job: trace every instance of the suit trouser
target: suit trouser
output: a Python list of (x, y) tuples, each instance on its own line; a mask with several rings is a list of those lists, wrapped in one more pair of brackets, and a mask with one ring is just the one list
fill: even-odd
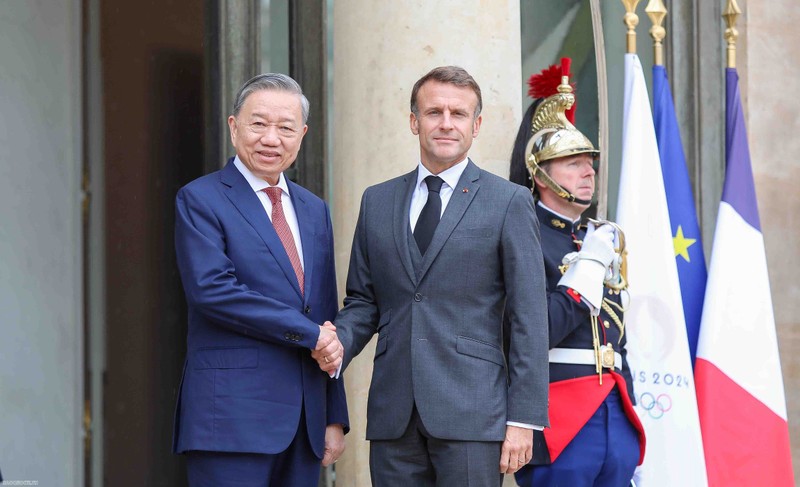
[(373, 487), (497, 487), (501, 486), (503, 477), (499, 472), (500, 457), (502, 442), (461, 441), (437, 439), (431, 436), (425, 428), (415, 407), (408, 426), (403, 435), (395, 440), (371, 440), (370, 445), (370, 473)]
[(277, 454), (264, 454), (205, 451), (187, 451), (187, 472), (190, 487), (318, 487), (320, 475), (321, 461), (314, 453), (310, 445), (307, 432), (305, 414), (300, 417), (297, 433), (287, 449)]
[(567, 486), (572, 487), (623, 487), (629, 485), (639, 458), (639, 449), (638, 434), (625, 415), (618, 390), (614, 388), (592, 417), (563, 451), (552, 465), (527, 465), (516, 474), (517, 483), (523, 487)]

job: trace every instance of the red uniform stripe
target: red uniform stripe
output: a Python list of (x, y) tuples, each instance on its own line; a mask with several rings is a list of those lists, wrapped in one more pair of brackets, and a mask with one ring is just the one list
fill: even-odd
[(582, 302), (581, 301), (581, 296), (578, 292), (571, 288), (568, 288), (566, 292), (570, 297), (578, 303)]
[(557, 458), (598, 409), (616, 384), (621, 396), (625, 413), (638, 433), (640, 445), (640, 455), (638, 464), (642, 463), (645, 451), (645, 433), (628, 395), (625, 380), (620, 374), (613, 372), (604, 374), (603, 384), (599, 385), (599, 379), (597, 375), (587, 376), (550, 383), (549, 394), (549, 414), (551, 427), (544, 430), (545, 439), (550, 456), (551, 462), (555, 462)]

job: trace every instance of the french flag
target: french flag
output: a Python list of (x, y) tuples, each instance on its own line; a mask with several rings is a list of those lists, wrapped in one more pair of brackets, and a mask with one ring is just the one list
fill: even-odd
[(726, 176), (715, 232), (698, 343), (695, 379), (709, 486), (794, 486), (785, 400), (763, 238), (761, 230), (736, 69), (726, 68)]

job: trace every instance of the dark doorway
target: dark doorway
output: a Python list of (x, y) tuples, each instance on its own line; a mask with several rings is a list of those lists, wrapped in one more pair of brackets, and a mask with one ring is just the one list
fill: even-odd
[(185, 352), (186, 306), (175, 263), (173, 239), (174, 223), (174, 196), (181, 186), (203, 173), (204, 30), (203, 0), (148, 0), (125, 2), (101, 0), (99, 13), (103, 96), (103, 122), (105, 218), (106, 364), (104, 383), (104, 486), (186, 486), (182, 459), (171, 454), (172, 423), (175, 399)]

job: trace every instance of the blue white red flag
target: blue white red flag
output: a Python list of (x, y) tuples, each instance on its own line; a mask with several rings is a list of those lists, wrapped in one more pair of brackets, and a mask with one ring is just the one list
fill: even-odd
[(709, 484), (713, 487), (742, 486), (794, 486), (785, 400), (763, 237), (761, 231), (747, 138), (736, 70), (728, 67), (726, 75), (726, 177), (716, 225), (697, 352), (695, 375)]

